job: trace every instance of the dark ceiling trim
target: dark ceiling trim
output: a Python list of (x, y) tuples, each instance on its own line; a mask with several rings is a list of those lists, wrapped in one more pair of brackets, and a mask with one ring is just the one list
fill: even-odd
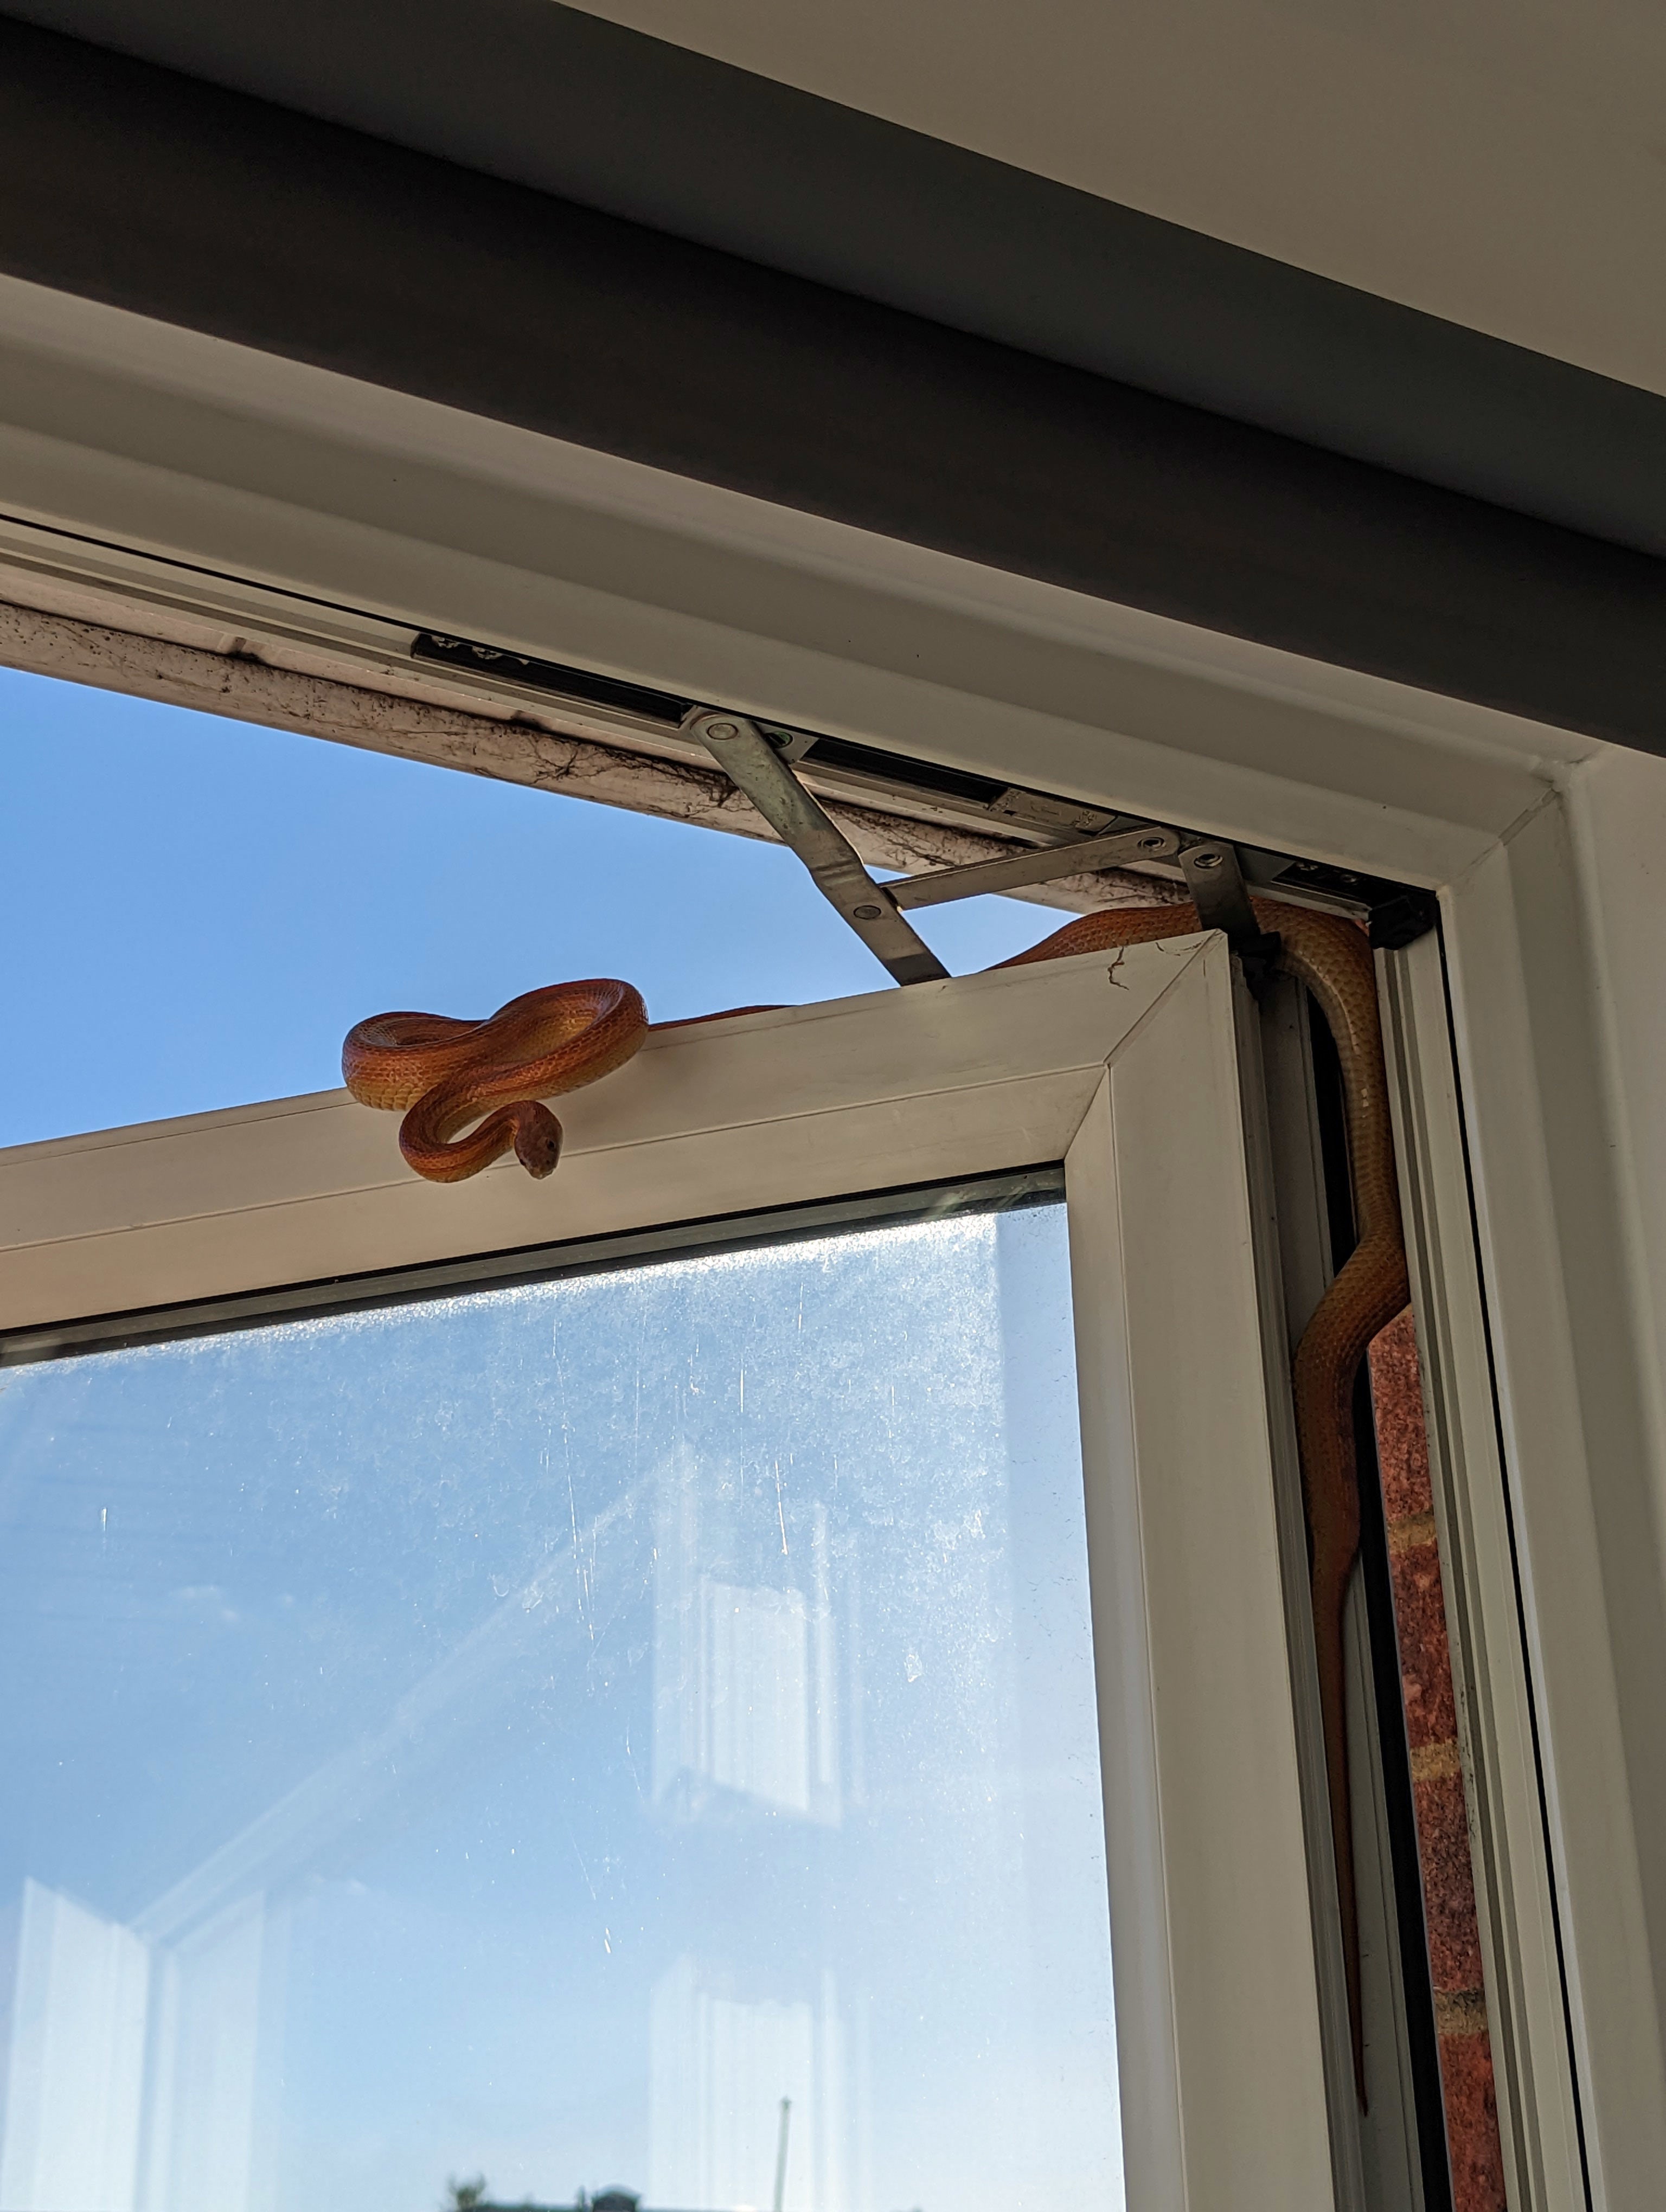
[(12, 0), (5, 13), (1023, 349), (1642, 550), (1666, 556), (1666, 398), (1344, 285), (547, 0)]
[(1082, 592), (1658, 751), (1666, 750), (1662, 693), (1666, 562), (467, 169), (13, 21), (0, 21), (0, 267), (32, 280)]

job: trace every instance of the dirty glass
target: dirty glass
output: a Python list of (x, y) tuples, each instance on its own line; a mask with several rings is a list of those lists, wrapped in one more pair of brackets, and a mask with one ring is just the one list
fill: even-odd
[(671, 2212), (971, 2212), (1122, 2200), (1110, 1954), (1063, 1210), (1054, 1204), (890, 1224), (89, 1353), (11, 1370), (0, 1389), (0, 2212), (431, 2212), (447, 2203), (581, 2205), (621, 2194)]

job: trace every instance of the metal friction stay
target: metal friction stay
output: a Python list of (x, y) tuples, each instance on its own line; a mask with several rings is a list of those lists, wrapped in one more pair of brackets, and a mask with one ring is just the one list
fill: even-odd
[[(1437, 925), (1438, 902), (1432, 890), (1292, 853), (1222, 841), (1095, 804), (1016, 786), (856, 740), (764, 721), (611, 673), (536, 659), (500, 645), (421, 631), (408, 647), (412, 659), (444, 666), (450, 681), (501, 699), (536, 702), (536, 716), (580, 717), (572, 732), (585, 745), (629, 746), (629, 753), (610, 752), (607, 772), (617, 783), (635, 758), (651, 776), (661, 763), (712, 756), (806, 862), (824, 892), (900, 981), (941, 975), (942, 968), (901, 917), (909, 909), (987, 892), (1009, 891), (1075, 873), (1155, 860), (1177, 863), (1208, 926), (1220, 927), (1243, 958), (1251, 983), (1268, 957), (1243, 886), (1366, 923), (1374, 949), (1398, 951)], [(805, 773), (837, 804), (878, 809), (915, 827), (970, 830), (976, 836), (1037, 840), (1036, 849), (877, 884), (834, 823), (797, 780)]]
[(757, 727), (742, 716), (708, 710), (691, 716), (685, 727), (699, 737), (729, 776), (806, 867), (818, 889), (900, 984), (945, 979), (949, 972), (903, 918), (891, 893), (873, 881), (852, 846)]
[[(798, 779), (781, 751), (748, 718), (717, 709), (691, 714), (683, 726), (701, 739), (726, 773), (804, 863), (820, 890), (900, 984), (945, 978), (949, 972), (905, 919), (905, 910), (987, 893), (998, 893), (1071, 875), (1142, 861), (1170, 860), (1180, 854), (1181, 837), (1170, 828), (1150, 825), (881, 884), (875, 881), (840, 830)], [(1234, 884), (1245, 915), (1250, 911), (1231, 847), (1207, 848), (1231, 857), (1223, 884)]]

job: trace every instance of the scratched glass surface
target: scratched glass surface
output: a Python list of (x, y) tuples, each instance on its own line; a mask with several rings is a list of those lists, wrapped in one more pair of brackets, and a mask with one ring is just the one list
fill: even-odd
[(675, 2212), (981, 2212), (1122, 2199), (1110, 1956), (1063, 1212), (1055, 1205), (903, 1224), (15, 1368), (0, 1389), (0, 1720), (7, 1784), (0, 1809), (0, 2212), (431, 2212), (448, 2203), (573, 2205), (616, 2185)]

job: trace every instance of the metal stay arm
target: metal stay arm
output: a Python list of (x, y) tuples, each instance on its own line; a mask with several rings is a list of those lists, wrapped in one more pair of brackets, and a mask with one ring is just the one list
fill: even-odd
[(881, 884), (876, 883), (848, 841), (780, 752), (750, 720), (733, 713), (708, 708), (690, 715), (684, 727), (700, 738), (736, 785), (805, 864), (818, 888), (900, 984), (944, 978), (948, 972), (905, 920), (903, 910), (1013, 889), (1134, 862), (1180, 858), (1206, 925), (1255, 936), (1256, 926), (1232, 848), (1211, 844), (1183, 853), (1181, 835), (1156, 823)]
[(945, 978), (950, 973), (903, 917), (890, 891), (873, 881), (849, 842), (754, 724), (738, 715), (708, 711), (692, 717), (686, 726), (705, 744), (719, 763), (806, 866), (818, 888), (900, 984)]
[(893, 882), (886, 886), (899, 908), (913, 908), (988, 893), (1000, 893), (1070, 875), (1091, 872), (1134, 862), (1171, 859), (1179, 850), (1180, 839), (1172, 830), (1148, 826), (1136, 830), (1096, 836), (991, 860), (939, 870)]

